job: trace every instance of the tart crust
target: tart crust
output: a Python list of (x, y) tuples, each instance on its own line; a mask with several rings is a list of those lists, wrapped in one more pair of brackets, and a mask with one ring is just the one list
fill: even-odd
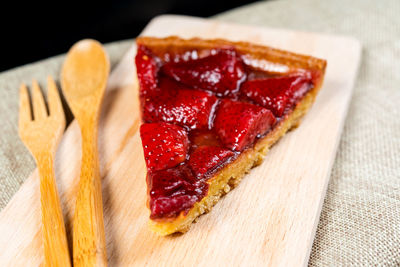
[(212, 49), (224, 47), (234, 47), (243, 57), (245, 63), (253, 69), (270, 73), (275, 73), (283, 74), (297, 71), (303, 69), (318, 73), (318, 77), (314, 81), (314, 86), (296, 105), (294, 109), (284, 117), (268, 134), (256, 141), (253, 147), (245, 150), (233, 161), (221, 169), (215, 174), (207, 180), (209, 187), (207, 195), (199, 202), (195, 203), (193, 207), (187, 213), (181, 212), (178, 217), (165, 219), (150, 220), (149, 224), (151, 229), (159, 235), (168, 235), (177, 232), (186, 232), (197, 217), (209, 211), (218, 201), (222, 196), (238, 185), (244, 175), (249, 172), (251, 168), (261, 164), (270, 147), (280, 139), (289, 130), (298, 126), (302, 117), (304, 116), (312, 105), (322, 85), (326, 66), (326, 61), (318, 58), (293, 53), (269, 47), (257, 45), (245, 42), (232, 42), (220, 39), (210, 40), (205, 40), (197, 38), (185, 40), (175, 36), (165, 38), (141, 37), (136, 39), (137, 44), (146, 46), (151, 49), (152, 53), (162, 59), (167, 55), (182, 54), (187, 51), (196, 50), (200, 55)]

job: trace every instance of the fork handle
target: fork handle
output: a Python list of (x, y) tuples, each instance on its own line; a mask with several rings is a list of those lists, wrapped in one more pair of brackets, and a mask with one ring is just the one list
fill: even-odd
[(102, 195), (97, 144), (97, 125), (90, 127), (90, 125), (81, 126), (82, 132), (82, 158), (80, 178), (75, 208), (73, 232), (73, 256), (74, 266), (107, 266), (107, 262), (104, 227)]
[(37, 157), (37, 163), (40, 176), (40, 186), (42, 221), (42, 229), (44, 245), (45, 266), (71, 266), (64, 222), (59, 198), (54, 176), (53, 159), (54, 155), (50, 152), (45, 152)]

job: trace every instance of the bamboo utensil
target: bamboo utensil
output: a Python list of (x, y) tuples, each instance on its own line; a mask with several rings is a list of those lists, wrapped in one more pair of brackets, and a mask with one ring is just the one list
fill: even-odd
[(20, 88), (19, 134), (20, 137), (35, 159), (39, 171), (40, 179), (40, 195), (42, 219), (42, 228), (44, 248), (44, 258), (45, 266), (71, 266), (64, 222), (58, 194), (54, 176), (53, 162), (57, 146), (60, 140), (65, 127), (65, 117), (59, 95), (54, 81), (49, 75), (48, 80), (48, 97), (49, 115), (47, 112), (43, 96), (36, 80), (33, 80), (32, 91), (32, 108), (33, 114), (31, 114), (31, 110), (28, 91), (26, 85), (22, 84)]
[(97, 141), (99, 112), (107, 81), (109, 70), (109, 61), (106, 53), (99, 42), (92, 40), (82, 40), (74, 45), (68, 53), (62, 69), (61, 80), (63, 92), (72, 111), (80, 126), (82, 138), (82, 160), (79, 185), (76, 202), (73, 226), (73, 258), (74, 266), (106, 266), (107, 262), (104, 227), (101, 182), (99, 170), (99, 165)]

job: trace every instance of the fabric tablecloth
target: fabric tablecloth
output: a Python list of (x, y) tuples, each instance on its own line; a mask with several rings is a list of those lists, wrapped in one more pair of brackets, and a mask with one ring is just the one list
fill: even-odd
[[(400, 61), (400, 1), (396, 0), (373, 1), (369, 0), (333, 0), (329, 1), (307, 0), (290, 0), (260, 2), (235, 9), (216, 16), (218, 20), (254, 25), (355, 36), (363, 44), (363, 53), (359, 74), (331, 177), (309, 263), (310, 266), (400, 266)], [(18, 87), (21, 82), (30, 83), (33, 77), (43, 84), (48, 74), (58, 78), (64, 55), (52, 58), (4, 72), (0, 74), (0, 209), (4, 207), (35, 167), (33, 160), (19, 139), (17, 128), (18, 106)], [(106, 45), (113, 66), (121, 58), (133, 41), (132, 39)]]

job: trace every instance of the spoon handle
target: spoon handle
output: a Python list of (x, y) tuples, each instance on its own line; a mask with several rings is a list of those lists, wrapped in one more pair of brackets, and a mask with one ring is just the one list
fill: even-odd
[(107, 266), (107, 262), (104, 227), (103, 216), (103, 208), (98, 154), (97, 143), (97, 123), (81, 123), (82, 135), (82, 158), (80, 178), (74, 217), (73, 236), (73, 258), (74, 266)]

